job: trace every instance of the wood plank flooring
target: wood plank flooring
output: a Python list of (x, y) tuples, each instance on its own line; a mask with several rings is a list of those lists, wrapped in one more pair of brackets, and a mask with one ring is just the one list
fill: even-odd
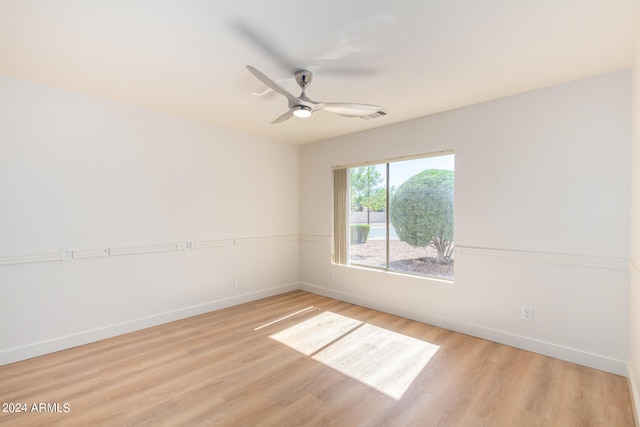
[(301, 291), (293, 292), (178, 321), (33, 359), (0, 367), (0, 402), (7, 411), (11, 404), (26, 404), (26, 412), (0, 412), (0, 426), (58, 425), (63, 426), (160, 426), (510, 426), (634, 426), (634, 422), (628, 386), (625, 378)]

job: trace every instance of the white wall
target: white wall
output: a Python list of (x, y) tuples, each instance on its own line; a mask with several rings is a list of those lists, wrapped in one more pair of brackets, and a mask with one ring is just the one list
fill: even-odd
[(632, 154), (631, 159), (632, 164), (631, 185), (631, 246), (629, 267), (630, 275), (630, 343), (629, 374), (636, 412), (636, 418), (640, 424), (637, 415), (640, 408), (640, 40), (639, 38), (633, 70), (633, 124)]
[[(0, 75), (0, 364), (9, 362), (298, 287), (299, 147), (223, 130), (211, 126)], [(73, 249), (76, 258), (69, 262), (54, 261), (36, 262), (41, 256), (48, 260), (62, 249)], [(164, 252), (98, 257), (100, 247), (111, 248), (111, 254), (155, 250), (159, 243)], [(199, 249), (176, 251), (180, 241), (200, 243)]]
[[(629, 279), (628, 275), (631, 114), (631, 72), (627, 70), (582, 80), (302, 147), (301, 158), (301, 279), (306, 289), (438, 325), (625, 375), (629, 346)], [(455, 149), (456, 157), (455, 231), (457, 248), (454, 284), (330, 264), (330, 251), (332, 195), (331, 166), (442, 150)], [(534, 322), (521, 321), (521, 306), (534, 307)]]

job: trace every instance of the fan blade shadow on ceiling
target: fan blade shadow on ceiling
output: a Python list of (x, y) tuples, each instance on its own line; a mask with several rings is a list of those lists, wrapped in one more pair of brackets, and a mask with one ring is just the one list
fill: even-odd
[(239, 21), (232, 21), (232, 28), (247, 39), (253, 44), (259, 48), (278, 63), (278, 65), (292, 72), (294, 72), (297, 68), (294, 61), (283, 54), (281, 49), (275, 46), (275, 43), (271, 42), (264, 34), (260, 34), (248, 25)]
[[(253, 27), (239, 20), (231, 21), (231, 26), (233, 30), (242, 36), (262, 51), (276, 62), (281, 67), (292, 73), (301, 69), (312, 69), (323, 74), (342, 75), (373, 75), (379, 73), (379, 69), (349, 66), (336, 66), (335, 63), (338, 59), (343, 59), (345, 55), (336, 56), (330, 52), (311, 62), (305, 60), (299, 61), (285, 54), (282, 48), (278, 46), (275, 42), (264, 34)], [(367, 55), (354, 48), (346, 51), (351, 55)]]

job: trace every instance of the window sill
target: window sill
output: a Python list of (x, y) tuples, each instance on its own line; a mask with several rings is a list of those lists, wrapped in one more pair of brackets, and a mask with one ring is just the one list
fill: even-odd
[(406, 272), (395, 270), (390, 270), (383, 268), (364, 265), (354, 264), (341, 264), (331, 263), (337, 266), (360, 270), (383, 273), (391, 275), (424, 280), (449, 285), (455, 284), (455, 279), (448, 279), (441, 277), (426, 275), (426, 274)]

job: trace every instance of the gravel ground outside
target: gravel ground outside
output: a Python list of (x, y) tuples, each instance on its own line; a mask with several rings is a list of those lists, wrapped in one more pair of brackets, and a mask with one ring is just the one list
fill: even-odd
[[(415, 248), (408, 244), (399, 240), (390, 240), (390, 269), (395, 270), (417, 273), (445, 279), (452, 279), (454, 268), (453, 262), (449, 265), (439, 264), (435, 262), (436, 251), (433, 247), (419, 248)], [(385, 250), (385, 240), (368, 240), (367, 243), (350, 245), (350, 263), (384, 268), (386, 260)]]

